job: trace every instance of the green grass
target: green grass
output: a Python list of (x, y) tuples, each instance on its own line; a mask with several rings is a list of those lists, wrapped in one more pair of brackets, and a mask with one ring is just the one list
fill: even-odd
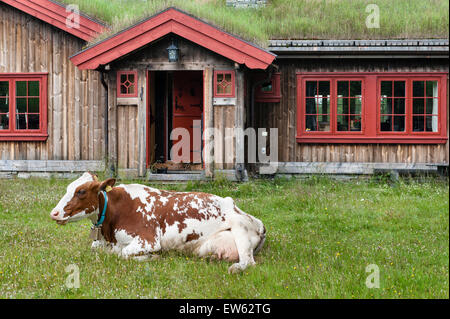
[[(232, 196), (243, 210), (261, 219), (267, 227), (267, 241), (260, 254), (255, 257), (257, 265), (238, 275), (228, 275), (227, 270), (231, 263), (203, 259), (172, 252), (163, 253), (159, 260), (140, 262), (133, 260), (124, 260), (101, 251), (91, 251), (88, 235), (90, 226), (88, 220), (60, 227), (51, 221), (48, 214), (65, 192), (65, 187), (71, 181), (54, 179), (0, 180), (0, 298), (256, 298), (449, 298), (449, 181), (401, 181), (394, 184), (381, 180), (360, 180), (345, 182), (319, 178), (307, 180), (293, 180), (257, 181), (235, 184), (222, 180), (210, 183), (190, 183), (182, 185), (155, 185), (161, 188), (191, 191), (195, 190), (209, 192), (223, 196)], [(80, 289), (68, 289), (65, 285), (66, 276), (65, 267), (74, 263), (80, 268)], [(368, 289), (364, 283), (369, 274), (364, 271), (368, 264), (377, 264), (380, 270), (380, 289)]]
[[(266, 47), (268, 39), (364, 39), (419, 38), (448, 38), (449, 22), (449, 3), (445, 0), (432, 0), (428, 1), (418, 0), (351, 0), (270, 0), (267, 7), (259, 9), (241, 9), (237, 10), (226, 6), (224, 0), (150, 0), (146, 1), (138, 0), (59, 0), (67, 4), (77, 4), (82, 12), (104, 21), (112, 27), (112, 32), (104, 34), (100, 39), (119, 31), (146, 17), (150, 16), (170, 6), (174, 6), (186, 11), (231, 33)], [(365, 22), (367, 17), (366, 6), (375, 2), (380, 8), (380, 28), (374, 29), (367, 28)]]

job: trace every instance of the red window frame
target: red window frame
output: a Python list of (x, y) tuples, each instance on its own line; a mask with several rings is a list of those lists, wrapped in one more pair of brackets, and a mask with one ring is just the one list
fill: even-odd
[[(272, 90), (270, 91), (263, 91), (262, 89), (262, 85), (260, 85), (256, 88), (255, 95), (255, 102), (271, 103), (275, 103), (280, 102), (281, 98), (281, 94), (280, 81), (281, 74), (279, 73), (275, 73), (272, 75), (271, 82)], [(259, 81), (263, 78), (258, 78)]]
[[(214, 97), (219, 97), (234, 98), (235, 96), (235, 71), (233, 70), (227, 70), (223, 71), (214, 71)], [(220, 93), (216, 92), (218, 91), (217, 89), (219, 85), (221, 85), (225, 87), (231, 85), (231, 93)], [(225, 75), (230, 73), (231, 77), (231, 82), (225, 81)], [(223, 75), (223, 79), (219, 84), (217, 79), (217, 77), (218, 79), (218, 75)], [(224, 86), (222, 83), (225, 83), (223, 82), (229, 83)]]
[[(296, 140), (300, 143), (353, 143), (420, 144), (444, 144), (448, 141), (447, 132), (447, 101), (446, 97), (448, 73), (440, 72), (413, 72), (409, 73), (405, 72), (394, 73), (390, 72), (374, 73), (365, 72), (357, 73), (319, 73), (297, 73), (297, 131)], [(326, 80), (353, 79), (363, 79), (362, 89), (361, 132), (335, 131), (305, 131), (305, 81), (310, 79), (315, 80)], [(438, 132), (415, 132), (411, 130), (412, 123), (412, 81), (438, 81)], [(405, 123), (406, 128), (405, 132), (380, 131), (381, 89), (381, 80), (398, 80), (405, 80), (411, 84), (407, 86), (405, 110), (406, 114)], [(331, 108), (336, 113), (336, 100), (332, 99)], [(335, 126), (337, 118), (332, 115), (330, 124)], [(332, 94), (335, 89), (331, 89)]]
[[(137, 97), (138, 95), (138, 75), (136, 70), (130, 70), (126, 71), (118, 71), (117, 74), (117, 97)], [(121, 78), (122, 74), (127, 76), (127, 81), (125, 82), (129, 82), (129, 85), (126, 85), (127, 91), (132, 85), (135, 88), (134, 93), (121, 93), (121, 87), (123, 83), (122, 84)], [(134, 82), (129, 81), (128, 75), (134, 75)]]
[[(446, 99), (445, 95), (446, 89), (446, 79), (442, 76), (435, 76), (432, 74), (418, 74), (415, 76), (407, 76), (403, 73), (402, 75), (378, 76), (377, 87), (377, 133), (381, 136), (397, 136), (401, 137), (404, 136), (408, 137), (410, 136), (419, 138), (424, 137), (434, 137), (439, 136), (446, 137), (446, 130), (442, 129), (446, 127)], [(436, 98), (438, 99), (438, 128), (437, 132), (417, 131), (413, 131), (413, 81), (438, 81), (438, 93)], [(381, 81), (405, 81), (405, 131), (381, 131)], [(443, 91), (443, 86), (445, 86), (445, 91)]]
[[(0, 73), (0, 81), (9, 81), (9, 125), (7, 130), (0, 130), (0, 141), (44, 141), (48, 138), (47, 129), (47, 97), (48, 73)], [(39, 81), (39, 129), (17, 129), (16, 126), (15, 120), (17, 112), (16, 107), (16, 83), (19, 81)], [(18, 97), (27, 99), (27, 112), (18, 114), (32, 114), (36, 112), (28, 112), (28, 105), (30, 97), (29, 95)]]

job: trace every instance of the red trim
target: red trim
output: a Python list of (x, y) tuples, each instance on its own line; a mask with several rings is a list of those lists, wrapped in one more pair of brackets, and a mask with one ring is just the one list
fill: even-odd
[[(236, 96), (235, 93), (235, 71), (233, 70), (227, 70), (225, 71), (214, 71), (214, 97), (224, 97), (233, 98)], [(226, 85), (227, 86), (231, 85), (231, 92), (229, 93), (218, 93), (217, 90), (219, 84), (220, 86), (222, 82), (223, 83), (228, 83), (225, 79), (225, 74), (230, 74), (231, 76), (231, 80), (230, 84)], [(224, 75), (224, 77), (221, 83), (218, 83), (217, 81), (217, 77), (219, 74)]]
[(266, 69), (275, 59), (276, 55), (252, 45), (218, 29), (204, 22), (174, 8), (170, 8), (120, 33), (91, 47), (73, 56), (70, 60), (80, 69), (96, 69), (101, 65), (107, 64), (137, 49), (170, 33), (176, 34), (184, 38), (221, 55), (240, 64), (244, 64), (251, 69)]
[(260, 102), (275, 103), (280, 102), (281, 98), (281, 93), (280, 78), (281, 74), (279, 73), (274, 73), (272, 76), (271, 81), (272, 89), (269, 93), (269, 91), (261, 91), (262, 85), (260, 85), (256, 88), (255, 95), (255, 102)]
[(90, 41), (95, 38), (99, 34), (103, 32), (108, 28), (103, 25), (81, 15), (79, 15), (80, 28), (71, 28), (66, 25), (66, 20), (72, 12), (67, 12), (66, 7), (49, 0), (0, 0), (1, 1), (19, 10), (37, 18), (58, 28), (86, 41)]
[[(47, 131), (47, 97), (48, 73), (0, 73), (0, 81), (9, 81), (9, 126), (8, 130), (0, 130), (0, 141), (42, 141), (46, 140), (48, 136)], [(39, 129), (33, 130), (16, 129), (14, 121), (16, 117), (16, 109), (15, 105), (16, 101), (16, 81), (39, 81)], [(23, 114), (30, 114), (30, 112), (26, 112)]]
[[(116, 75), (117, 77), (117, 97), (137, 97), (138, 95), (138, 76), (137, 71), (131, 70), (133, 71), (117, 71)], [(130, 84), (128, 88), (133, 85), (135, 89), (134, 92), (129, 94), (121, 93), (121, 86), (122, 84), (121, 79), (121, 75), (127, 75), (127, 81), (128, 79), (128, 75), (132, 75), (130, 74), (134, 75), (134, 82), (130, 82)]]
[[(404, 72), (394, 73), (317, 73), (297, 73), (297, 133), (296, 140), (300, 143), (381, 143), (404, 144), (445, 144), (448, 139), (446, 135), (447, 129), (447, 101), (446, 97), (448, 73), (439, 72), (409, 73)], [(439, 88), (439, 104), (438, 108), (439, 116), (438, 121), (439, 125), (438, 132), (411, 132), (412, 110), (411, 92), (406, 92), (406, 132), (380, 132), (380, 81), (389, 79), (406, 80), (409, 84), (416, 80), (437, 80)], [(326, 132), (320, 131), (305, 131), (304, 114), (304, 81), (309, 80), (329, 80), (333, 82), (340, 80), (363, 79), (362, 96), (362, 109), (361, 114), (362, 128), (361, 132), (340, 132), (335, 130), (336, 120), (336, 101), (334, 101), (336, 87), (331, 86), (330, 121), (331, 130)], [(412, 90), (412, 85), (406, 84), (406, 90)]]

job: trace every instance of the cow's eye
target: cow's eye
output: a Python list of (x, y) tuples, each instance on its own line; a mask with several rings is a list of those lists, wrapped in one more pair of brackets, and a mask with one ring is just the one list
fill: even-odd
[(87, 192), (83, 189), (81, 191), (80, 189), (77, 193), (79, 194), (77, 195), (83, 195)]

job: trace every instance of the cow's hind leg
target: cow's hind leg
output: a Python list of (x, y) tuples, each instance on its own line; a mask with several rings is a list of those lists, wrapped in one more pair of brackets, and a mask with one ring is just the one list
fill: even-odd
[(234, 264), (228, 268), (228, 273), (237, 273), (244, 270), (249, 266), (256, 265), (253, 256), (254, 246), (248, 232), (244, 227), (240, 226), (241, 227), (232, 227), (231, 231), (234, 237), (235, 242), (236, 246), (239, 256), (239, 262)]

